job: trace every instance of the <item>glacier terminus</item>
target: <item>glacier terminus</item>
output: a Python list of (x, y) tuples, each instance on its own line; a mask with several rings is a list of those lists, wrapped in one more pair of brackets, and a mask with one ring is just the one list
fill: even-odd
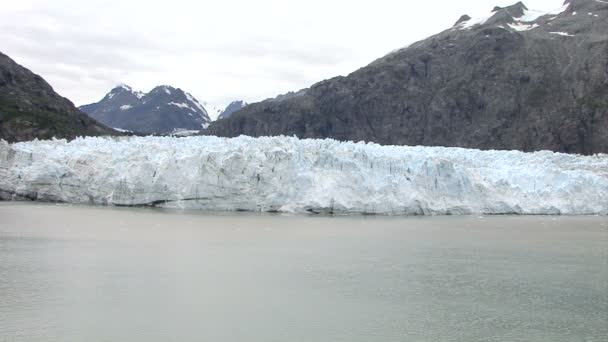
[(124, 206), (147, 206), (206, 210), (338, 214), (436, 215), (479, 214), (550, 214), (579, 215), (608, 214), (608, 155), (581, 156), (549, 152), (485, 151), (459, 148), (386, 146), (369, 143), (340, 142), (333, 140), (301, 140), (295, 137), (227, 138), (206, 136), (184, 138), (166, 137), (80, 138), (69, 142), (65, 140), (32, 141), (12, 144), (0, 140), (0, 198), (7, 200), (24, 199), (66, 203)]

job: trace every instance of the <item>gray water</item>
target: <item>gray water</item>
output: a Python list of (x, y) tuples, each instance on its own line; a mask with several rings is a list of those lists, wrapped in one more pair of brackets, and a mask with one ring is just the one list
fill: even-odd
[(0, 202), (0, 341), (425, 341), (608, 341), (608, 217), (442, 217), (418, 218), (270, 216), (126, 209), (96, 208)]

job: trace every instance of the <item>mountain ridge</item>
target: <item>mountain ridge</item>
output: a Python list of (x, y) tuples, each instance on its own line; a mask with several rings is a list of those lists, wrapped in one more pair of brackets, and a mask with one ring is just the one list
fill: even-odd
[(11, 142), (38, 139), (64, 138), (71, 139), (81, 136), (120, 135), (120, 133), (90, 118), (85, 114), (78, 110), (72, 102), (56, 93), (51, 86), (43, 78), (17, 63), (8, 56), (0, 52), (0, 138)]
[(301, 138), (332, 138), (340, 140), (371, 141), (387, 145), (411, 145), (448, 146), (487, 149), (513, 149), (525, 151), (548, 150), (571, 153), (591, 154), (608, 151), (608, 2), (593, 0), (569, 0), (556, 12), (541, 12), (530, 10), (521, 2), (507, 7), (495, 7), (488, 17), (475, 19), (464, 14), (452, 28), (393, 52), (350, 74), (319, 82), (293, 96), (252, 104), (234, 113), (230, 118), (212, 123), (204, 134), (233, 137), (238, 136), (295, 135)]

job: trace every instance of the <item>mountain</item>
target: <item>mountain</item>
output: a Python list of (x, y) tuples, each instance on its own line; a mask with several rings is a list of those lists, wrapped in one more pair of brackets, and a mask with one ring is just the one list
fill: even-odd
[(200, 130), (207, 127), (211, 121), (204, 106), (190, 94), (180, 89), (165, 85), (156, 87), (148, 93), (139, 92), (126, 85), (120, 85), (109, 92), (100, 102), (83, 106), (79, 108), (93, 118), (111, 127), (144, 133), (155, 133), (164, 134), (192, 130)]
[(608, 151), (608, 0), (571, 0), (558, 10), (547, 13), (530, 10), (521, 2), (509, 7), (497, 7), (484, 18), (461, 17), (454, 27), (429, 38), (393, 52), (348, 75), (323, 81), (283, 99), (269, 100), (248, 106), (226, 119), (215, 122), (204, 133), (222, 136), (294, 135), (305, 138), (334, 138), (339, 140), (370, 141), (388, 145), (415, 145), (450, 146), (485, 149), (550, 150), (571, 153), (591, 154)]
[(60, 138), (73, 138), (80, 136), (114, 135), (119, 133), (97, 122), (78, 110), (69, 100), (58, 95), (53, 89), (43, 78), (20, 65), (4, 54), (0, 53), (0, 138), (10, 142), (31, 140), (35, 138), (41, 139)]
[(228, 118), (235, 112), (243, 108), (247, 105), (247, 103), (243, 101), (232, 101), (226, 108), (218, 117), (218, 121), (220, 119), (224, 119)]

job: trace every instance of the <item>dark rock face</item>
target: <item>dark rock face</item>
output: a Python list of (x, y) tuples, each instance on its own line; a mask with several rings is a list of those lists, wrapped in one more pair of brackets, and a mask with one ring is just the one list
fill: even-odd
[(454, 26), (460, 25), (460, 24), (468, 21), (472, 19), (470, 16), (465, 14), (464, 16), (463, 14), (455, 24)]
[(114, 135), (119, 133), (97, 122), (78, 110), (70, 101), (58, 95), (44, 79), (18, 64), (6, 55), (0, 53), (0, 138), (10, 142), (31, 140), (35, 139), (66, 138), (70, 139), (80, 136)]
[(462, 18), (456, 26), (437, 35), (390, 54), (345, 77), (338, 77), (318, 83), (294, 96), (252, 104), (233, 114), (230, 118), (213, 123), (205, 133), (223, 136), (238, 136), (295, 135), (302, 138), (333, 138), (341, 140), (372, 141), (383, 144), (445, 146), (487, 149), (545, 150), (589, 154), (608, 151), (608, 3), (594, 0), (570, 1), (563, 12), (529, 19), (529, 15), (515, 16), (529, 13), (523, 4), (496, 9), (492, 16), (473, 25), (473, 19)]
[(170, 86), (158, 86), (146, 94), (136, 91), (125, 85), (121, 85), (110, 91), (100, 102), (80, 107), (80, 109), (93, 118), (111, 127), (131, 131), (143, 133), (156, 133), (163, 134), (186, 130), (200, 130), (207, 127), (211, 121), (205, 108), (191, 95), (178, 88), (174, 88)]
[(243, 101), (232, 101), (226, 108), (219, 116), (217, 120), (229, 118), (233, 113), (243, 108), (247, 105), (247, 103)]

